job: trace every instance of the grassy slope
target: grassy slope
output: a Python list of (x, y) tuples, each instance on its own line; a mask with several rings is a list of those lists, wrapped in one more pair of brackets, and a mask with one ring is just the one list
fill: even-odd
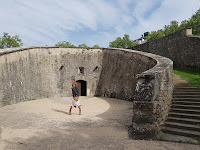
[(184, 69), (174, 68), (173, 73), (178, 75), (183, 79), (184, 79), (194, 86), (200, 88), (200, 70), (196, 71), (198, 70), (194, 70)]

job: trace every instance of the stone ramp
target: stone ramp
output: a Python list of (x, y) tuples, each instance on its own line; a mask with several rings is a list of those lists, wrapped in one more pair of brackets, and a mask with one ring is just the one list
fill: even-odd
[(182, 79), (178, 76), (174, 74), (174, 84), (175, 86), (173, 94), (173, 98), (171, 108), (168, 116), (164, 126), (162, 129), (163, 132), (187, 137), (191, 137), (192, 139), (196, 139), (200, 137), (200, 91), (197, 87), (192, 87), (188, 82)]
[(43, 149), (54, 150), (66, 149), (70, 150), (79, 149), (90, 149), (94, 150), (109, 149), (146, 150), (175, 150), (191, 149), (195, 150), (200, 149), (198, 145), (183, 144), (177, 143), (155, 141), (133, 140), (129, 139), (128, 134), (128, 127), (131, 123), (132, 113), (132, 102), (114, 99), (91, 97), (80, 97), (80, 101), (82, 106), (82, 116), (78, 115), (78, 108), (72, 110), (72, 115), (68, 115), (69, 106), (71, 105), (71, 97), (58, 97), (56, 98), (43, 99), (24, 102), (7, 106), (0, 108), (0, 125), (2, 128), (2, 132), (0, 144), (0, 150), (39, 150)]

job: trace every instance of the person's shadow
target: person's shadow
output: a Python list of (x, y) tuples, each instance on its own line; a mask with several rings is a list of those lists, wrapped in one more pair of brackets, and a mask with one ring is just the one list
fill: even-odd
[(65, 114), (69, 114), (69, 112), (59, 110), (55, 109), (51, 109), (57, 112), (64, 113)]

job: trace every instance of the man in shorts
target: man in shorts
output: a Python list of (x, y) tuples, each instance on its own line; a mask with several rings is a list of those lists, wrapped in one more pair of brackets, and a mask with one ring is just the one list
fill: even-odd
[(71, 111), (73, 106), (76, 108), (77, 106), (79, 109), (79, 115), (81, 115), (81, 109), (79, 99), (79, 88), (77, 86), (77, 82), (76, 84), (75, 78), (76, 77), (72, 76), (72, 93), (73, 97), (72, 101), (72, 105), (70, 106), (69, 115), (71, 115)]

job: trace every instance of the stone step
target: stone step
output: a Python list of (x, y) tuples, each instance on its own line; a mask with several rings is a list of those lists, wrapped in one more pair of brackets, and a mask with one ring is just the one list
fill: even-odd
[(196, 89), (200, 90), (199, 88), (195, 87), (175, 87), (177, 86), (173, 87), (176, 89)]
[(173, 92), (173, 95), (199, 95), (200, 97), (200, 92), (192, 92), (194, 91), (190, 92), (185, 92), (179, 91), (181, 92)]
[(183, 118), (173, 117), (169, 117), (168, 116), (167, 121), (172, 122), (180, 123), (194, 125), (200, 125), (200, 120), (193, 119)]
[(189, 137), (194, 137), (192, 138), (199, 137), (200, 137), (200, 132), (196, 131), (191, 131), (180, 129), (168, 127), (163, 127), (162, 130), (162, 132), (173, 134), (178, 135)]
[(198, 114), (196, 115), (200, 114), (200, 110), (186, 109), (185, 109), (171, 108), (170, 111), (171, 112), (181, 113), (186, 114)]
[(200, 95), (173, 95), (173, 98), (200, 98)]
[(195, 102), (200, 102), (200, 98), (174, 98), (173, 97), (172, 102), (175, 101), (182, 101)]
[(176, 83), (173, 92), (173, 96), (172, 103), (167, 119), (163, 128), (162, 129), (163, 132), (178, 135), (190, 137), (200, 137), (200, 89), (195, 87), (193, 87), (188, 83), (187, 82), (176, 75), (174, 75), (174, 82)]
[(199, 90), (178, 90), (174, 89), (173, 92), (173, 93), (178, 92), (200, 92)]
[(174, 88), (174, 90), (172, 91), (177, 92), (182, 91), (183, 92), (187, 92), (185, 91), (192, 92), (199, 92), (200, 90), (199, 88)]
[(173, 93), (184, 92), (186, 93), (189, 92), (187, 93), (192, 92), (198, 92), (200, 91), (192, 90), (183, 90), (185, 91), (179, 90), (173, 90)]
[(197, 131), (200, 132), (200, 125), (195, 125), (185, 124), (181, 123), (173, 122), (166, 121), (165, 124), (166, 127), (169, 127), (181, 129), (193, 131)]
[(200, 100), (199, 102), (185, 101), (172, 101), (172, 105), (176, 104), (179, 105), (191, 105), (200, 106)]
[(191, 109), (196, 110), (200, 110), (200, 106), (196, 105), (182, 105), (172, 104), (171, 108), (185, 109)]
[(191, 85), (188, 83), (187, 83), (180, 81), (180, 83), (173, 84), (175, 85), (175, 88), (190, 87), (192, 87), (192, 85)]
[(191, 114), (179, 113), (173, 112), (169, 112), (168, 116), (170, 117), (183, 118), (193, 119), (200, 120), (200, 113), (199, 115), (197, 114)]

